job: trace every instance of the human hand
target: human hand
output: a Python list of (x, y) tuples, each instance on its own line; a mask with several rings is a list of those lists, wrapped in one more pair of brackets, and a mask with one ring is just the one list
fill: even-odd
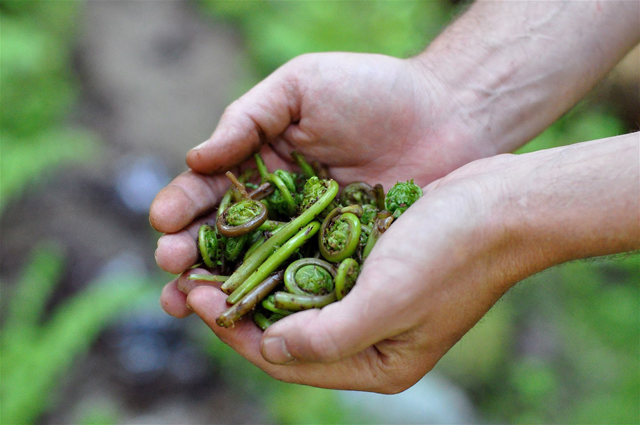
[(493, 147), (474, 141), (482, 133), (458, 121), (451, 98), (439, 88), (419, 62), (378, 55), (331, 53), (306, 55), (288, 63), (227, 108), (211, 138), (188, 154), (187, 161), (192, 170), (183, 173), (157, 195), (150, 212), (150, 221), (157, 230), (168, 234), (160, 238), (156, 255), (158, 265), (167, 272), (180, 273), (192, 266), (198, 258), (194, 242), (200, 218), (212, 211), (230, 183), (219, 173), (242, 165), (249, 155), (260, 150), (270, 169), (290, 167), (290, 152), (295, 150), (328, 166), (334, 179), (343, 184), (356, 180), (382, 184), (388, 188), (397, 181), (411, 178), (422, 186), (473, 159), (494, 153)]
[[(515, 282), (552, 265), (572, 259), (639, 249), (638, 170), (639, 139), (637, 134), (520, 156), (504, 155), (476, 161), (427, 186), (423, 197), (403, 214), (381, 238), (365, 264), (356, 285), (346, 298), (319, 310), (304, 311), (282, 319), (263, 333), (251, 321), (243, 320), (230, 330), (216, 326), (215, 319), (226, 307), (225, 294), (212, 287), (186, 287), (186, 274), (179, 278), (187, 303), (225, 343), (277, 379), (323, 387), (394, 393), (406, 389), (427, 373), (437, 362), (490, 308)], [(184, 298), (178, 299), (176, 284), (169, 284), (162, 297), (169, 313), (180, 315), (184, 306)]]

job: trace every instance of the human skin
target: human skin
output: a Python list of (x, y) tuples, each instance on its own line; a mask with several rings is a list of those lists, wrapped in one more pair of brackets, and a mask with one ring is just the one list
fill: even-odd
[(425, 375), (445, 352), (516, 282), (540, 270), (571, 259), (638, 249), (638, 134), (520, 156), (507, 155), (473, 161), (511, 150), (531, 139), (583, 96), (639, 39), (638, 2), (547, 2), (478, 2), (444, 32), (422, 55), (405, 61), (378, 55), (331, 54), (305, 55), (285, 65), (228, 108), (210, 139), (187, 155), (189, 170), (160, 192), (150, 210), (151, 225), (167, 235), (160, 238), (155, 256), (160, 267), (175, 274), (185, 272), (197, 259), (195, 236), (200, 220), (212, 211), (228, 184), (217, 174), (242, 164), (250, 154), (260, 149), (270, 168), (289, 168), (289, 152), (295, 149), (328, 165), (333, 176), (341, 185), (357, 179), (387, 186), (410, 177), (425, 187), (426, 194), (385, 233), (372, 252), (352, 293), (335, 305), (286, 317), (263, 333), (247, 320), (228, 330), (216, 326), (215, 318), (225, 307), (225, 295), (213, 286), (191, 288), (188, 297), (177, 288), (191, 270), (165, 286), (160, 300), (165, 311), (179, 318), (196, 311), (220, 338), (277, 379), (325, 387), (397, 393)]
[[(472, 162), (425, 187), (424, 196), (401, 216), (379, 241), (364, 266), (357, 284), (343, 300), (319, 310), (306, 311), (282, 319), (263, 333), (250, 321), (241, 321), (229, 329), (218, 327), (214, 319), (227, 308), (225, 294), (210, 286), (195, 287), (187, 295), (186, 302), (211, 328), (220, 339), (275, 378), (322, 387), (394, 393), (408, 388), (428, 372), (436, 363), (492, 306), (513, 285), (527, 276), (565, 261), (640, 249), (640, 132), (627, 135), (522, 155), (501, 155)], [(167, 308), (178, 310), (186, 300), (170, 283), (162, 296)]]

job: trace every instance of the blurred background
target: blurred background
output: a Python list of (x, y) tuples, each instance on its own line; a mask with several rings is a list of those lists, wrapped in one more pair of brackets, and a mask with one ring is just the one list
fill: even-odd
[[(334, 50), (383, 53), (404, 58), (420, 51), (466, 5), (455, 1), (225, 1), (1, 1), (0, 6), (1, 141), (0, 266), (0, 374), (1, 420), (2, 424), (400, 423), (640, 423), (640, 256), (628, 255), (566, 264), (538, 274), (511, 290), (474, 329), (457, 344), (429, 375), (408, 391), (394, 396), (322, 390), (276, 382), (227, 348), (196, 318), (177, 320), (163, 313), (157, 301), (162, 287), (172, 277), (157, 270), (153, 256), (158, 235), (149, 226), (147, 212), (155, 193), (185, 168), (184, 157), (187, 150), (209, 137), (226, 105), (288, 59), (305, 52)], [(637, 48), (578, 106), (524, 148), (524, 152), (639, 130), (640, 114), (640, 58)]]

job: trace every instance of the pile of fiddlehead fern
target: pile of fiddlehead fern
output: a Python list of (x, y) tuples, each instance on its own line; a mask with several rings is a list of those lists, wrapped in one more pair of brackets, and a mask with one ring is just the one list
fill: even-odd
[(251, 169), (237, 177), (229, 171), (227, 175), (232, 184), (220, 203), (215, 224), (205, 224), (200, 227), (198, 245), (203, 264), (218, 275), (192, 274), (187, 279), (223, 282), (221, 288), (228, 295), (227, 302), (232, 306), (217, 318), (217, 325), (230, 327), (245, 314), (252, 312), (255, 323), (263, 329), (278, 320), (297, 311), (314, 308), (321, 308), (346, 296), (354, 285), (363, 263), (378, 239), (391, 223), (422, 195), (421, 189), (411, 181), (396, 184), (385, 196), (382, 186), (356, 182), (349, 184), (340, 191), (338, 185), (318, 163), (309, 164), (303, 156), (294, 152), (292, 156), (300, 167), (300, 174), (278, 169), (270, 173), (259, 154), (255, 155), (256, 169)]

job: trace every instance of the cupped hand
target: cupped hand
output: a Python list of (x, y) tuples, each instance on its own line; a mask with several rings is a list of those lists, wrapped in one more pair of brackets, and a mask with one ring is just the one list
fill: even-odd
[(341, 301), (321, 309), (297, 313), (274, 324), (264, 333), (249, 319), (243, 319), (229, 330), (215, 324), (216, 317), (227, 308), (226, 295), (213, 286), (185, 287), (187, 273), (166, 286), (162, 299), (165, 309), (179, 318), (188, 312), (185, 303), (202, 318), (221, 340), (276, 379), (322, 387), (394, 393), (406, 389), (426, 374), (458, 339), (477, 322), (507, 289), (522, 276), (522, 269), (511, 267), (511, 257), (504, 255), (506, 233), (497, 222), (493, 207), (502, 202), (504, 175), (512, 157), (501, 156), (471, 164), (425, 188), (425, 195), (401, 216), (382, 237), (368, 258), (353, 290)]
[(225, 296), (218, 288), (207, 286), (185, 287), (185, 274), (166, 287), (162, 298), (165, 309), (178, 317), (189, 309), (196, 312), (221, 339), (250, 361), (277, 379), (321, 387), (394, 393), (408, 388), (428, 372), (437, 362), (492, 306), (516, 282), (548, 267), (565, 261), (640, 249), (637, 181), (639, 174), (637, 159), (640, 140), (637, 133), (524, 155), (501, 155), (472, 162), (425, 187), (423, 197), (410, 207), (382, 236), (365, 263), (356, 285), (345, 298), (320, 310), (310, 310), (286, 317), (262, 332), (249, 320), (243, 319), (231, 330), (215, 325), (215, 318), (226, 309)]
[(422, 186), (473, 159), (492, 153), (491, 148), (470, 142), (472, 131), (459, 123), (450, 97), (420, 62), (411, 59), (403, 60), (380, 55), (340, 53), (302, 55), (286, 64), (228, 107), (210, 139), (187, 153), (187, 163), (191, 169), (179, 176), (158, 194), (151, 207), (150, 222), (158, 231), (168, 234), (159, 239), (156, 260), (161, 269), (177, 274), (189, 268), (197, 259), (194, 241), (199, 221), (205, 220), (218, 202), (229, 183), (220, 173), (244, 165), (251, 154), (260, 151), (270, 169), (291, 167), (290, 151), (299, 151), (310, 160), (317, 160), (329, 167), (332, 177), (342, 185), (353, 181), (364, 181), (372, 184), (381, 183), (388, 189), (397, 181), (412, 179)]
[(227, 108), (211, 138), (187, 154), (187, 163), (194, 171), (205, 174), (220, 173), (239, 163), (268, 143), (281, 159), (289, 160), (291, 150), (299, 151), (309, 158), (321, 161), (331, 169), (332, 176), (341, 183), (357, 180), (391, 185), (400, 179), (414, 178), (418, 184), (425, 184), (480, 156), (486, 156), (488, 147), (476, 146), (468, 141), (471, 130), (465, 125), (455, 125), (457, 120), (450, 94), (445, 92), (423, 64), (415, 59), (399, 59), (381, 55), (342, 53), (305, 54), (287, 63)]

